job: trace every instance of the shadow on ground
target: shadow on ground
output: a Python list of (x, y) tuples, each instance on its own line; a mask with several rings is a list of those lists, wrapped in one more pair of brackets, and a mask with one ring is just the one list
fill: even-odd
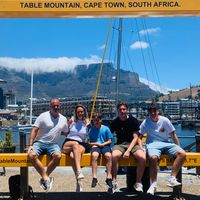
[[(36, 200), (64, 200), (68, 199), (73, 200), (119, 200), (132, 200), (130, 199), (139, 200), (175, 200), (173, 199), (180, 200), (198, 200), (200, 199), (199, 195), (195, 195), (187, 194), (183, 193), (180, 198), (172, 198), (171, 193), (165, 192), (160, 192), (153, 196), (143, 193), (144, 194), (139, 194), (128, 192), (127, 191), (122, 189), (120, 192), (117, 192), (113, 194), (110, 194), (106, 192), (83, 192), (79, 193), (73, 192), (59, 192), (39, 193), (34, 193), (35, 199)], [(0, 192), (0, 200), (10, 200), (10, 198), (9, 193), (4, 193)]]

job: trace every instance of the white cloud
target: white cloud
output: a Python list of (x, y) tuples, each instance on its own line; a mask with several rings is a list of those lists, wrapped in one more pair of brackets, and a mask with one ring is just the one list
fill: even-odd
[(99, 45), (98, 50), (100, 50), (105, 49), (105, 44), (104, 44), (100, 46)]
[(152, 28), (144, 30), (139, 31), (139, 34), (142, 35), (152, 34), (160, 32), (160, 28), (156, 27), (158, 28)]
[(163, 86), (160, 86), (156, 84), (141, 77), (139, 77), (140, 82), (141, 82), (148, 86), (153, 90), (164, 94), (167, 94), (171, 91), (178, 91), (178, 89), (173, 89), (167, 88)]
[(0, 66), (2, 66), (9, 69), (14, 69), (18, 71), (24, 71), (28, 73), (31, 73), (32, 69), (33, 69), (35, 73), (46, 72), (63, 71), (67, 71), (72, 72), (77, 65), (88, 65), (92, 63), (99, 63), (101, 62), (101, 58), (97, 56), (93, 55), (89, 56), (91, 57), (81, 58), (76, 57), (70, 58), (66, 57), (50, 58), (20, 58), (4, 57), (0, 57)]
[(145, 49), (149, 47), (149, 44), (147, 42), (141, 41), (137, 41), (131, 45), (130, 48), (133, 49)]

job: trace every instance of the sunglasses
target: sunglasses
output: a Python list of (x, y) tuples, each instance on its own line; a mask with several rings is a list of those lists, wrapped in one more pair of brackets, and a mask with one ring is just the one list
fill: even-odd
[(97, 118), (98, 119), (93, 119), (94, 122), (99, 122), (101, 120)]
[(52, 105), (51, 107), (54, 109), (60, 109), (60, 105)]
[(83, 111), (77, 111), (77, 113), (79, 113), (83, 114), (85, 112)]

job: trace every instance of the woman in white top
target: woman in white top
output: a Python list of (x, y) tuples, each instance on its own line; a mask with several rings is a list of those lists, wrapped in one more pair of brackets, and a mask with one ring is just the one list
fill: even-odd
[(63, 153), (71, 155), (70, 156), (70, 161), (77, 180), (77, 186), (76, 191), (78, 192), (82, 191), (82, 185), (81, 180), (85, 178), (81, 171), (80, 163), (82, 154), (85, 152), (85, 140), (87, 136), (88, 130), (89, 121), (88, 116), (86, 109), (83, 105), (79, 104), (75, 108), (74, 116), (69, 120), (69, 132), (63, 144), (62, 151)]

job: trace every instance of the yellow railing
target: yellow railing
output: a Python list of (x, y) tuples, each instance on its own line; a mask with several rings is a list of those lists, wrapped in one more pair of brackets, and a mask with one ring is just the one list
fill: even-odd
[[(28, 157), (27, 153), (0, 153), (0, 167), (27, 167), (32, 166), (32, 165), (28, 159)], [(186, 153), (186, 158), (183, 165), (184, 166), (188, 167), (186, 166), (200, 167), (200, 153), (193, 153), (189, 152), (191, 153)], [(159, 166), (171, 166), (173, 162), (173, 159), (166, 155), (162, 155), (159, 164)], [(81, 166), (91, 166), (91, 154), (89, 153), (85, 153), (87, 154), (83, 154), (81, 161)], [(119, 165), (122, 166), (136, 166), (136, 162), (134, 158), (131, 156), (128, 160), (122, 159), (120, 160)], [(68, 155), (62, 154), (61, 160), (60, 161), (59, 166), (70, 166), (70, 162), (69, 157)], [(45, 155), (41, 156), (40, 155), (40, 159), (45, 167), (46, 166), (47, 166), (50, 161), (50, 157)], [(103, 156), (99, 156), (101, 157), (98, 160), (98, 165), (101, 166), (105, 166), (105, 160)]]

